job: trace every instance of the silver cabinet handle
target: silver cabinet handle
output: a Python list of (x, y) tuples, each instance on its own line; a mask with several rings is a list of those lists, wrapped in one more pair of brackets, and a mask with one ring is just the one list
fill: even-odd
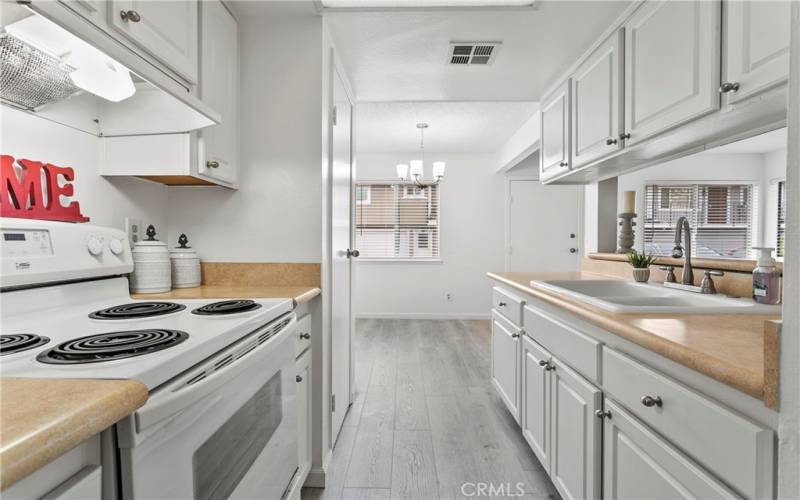
[(346, 252), (346, 256), (349, 258), (353, 257), (356, 258), (360, 256), (360, 254), (359, 250), (355, 250), (347, 249)]
[(631, 138), (631, 134), (629, 133), (622, 133), (624, 134), (620, 134), (619, 139), (622, 140), (630, 139)]
[(311, 338), (311, 337), (310, 333), (301, 333), (300, 336), (301, 339), (307, 340)]
[(724, 82), (719, 88), (719, 93), (723, 93), (736, 92), (739, 90), (740, 86), (741, 85), (737, 82)]
[(618, 143), (618, 140), (614, 138), (609, 138), (607, 139), (606, 140), (606, 145), (610, 146)]
[(210, 160), (206, 162), (206, 167), (215, 169), (219, 167), (219, 162), (214, 160)]
[(654, 407), (652, 406), (663, 407), (663, 402), (660, 396), (653, 397), (648, 395), (646, 395), (641, 398), (641, 403), (646, 407)]
[(594, 415), (598, 418), (602, 419), (606, 418), (611, 419), (611, 412), (608, 410), (602, 411), (604, 410), (596, 410)]
[(130, 22), (137, 23), (141, 21), (141, 17), (137, 11), (133, 10), (129, 10), (127, 11), (121, 11), (120, 14), (121, 19), (126, 22)]
[(303, 381), (303, 377), (299, 375), (296, 375), (296, 382), (299, 383)]

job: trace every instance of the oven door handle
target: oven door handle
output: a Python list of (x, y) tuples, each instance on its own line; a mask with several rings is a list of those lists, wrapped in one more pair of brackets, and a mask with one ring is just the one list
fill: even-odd
[[(172, 383), (155, 391), (143, 406), (135, 413), (136, 431), (140, 432), (166, 419), (183, 411), (196, 402), (207, 397), (248, 369), (263, 366), (261, 361), (274, 350), (276, 345), (294, 338), (291, 332), (295, 330), (297, 319), (293, 313), (290, 322), (275, 335), (237, 359), (202, 379), (187, 386), (187, 381), (199, 375), (194, 370), (180, 377)], [(241, 341), (235, 345), (225, 349), (203, 364), (204, 367), (212, 365), (239, 348)], [(244, 340), (259, 336), (263, 331), (275, 326), (273, 322), (247, 336)], [(293, 349), (293, 343), (285, 348)], [(276, 372), (281, 367), (275, 367)]]

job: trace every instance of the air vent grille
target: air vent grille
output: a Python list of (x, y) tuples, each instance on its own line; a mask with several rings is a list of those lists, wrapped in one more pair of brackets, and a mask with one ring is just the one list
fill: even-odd
[(449, 64), (454, 65), (488, 65), (493, 63), (500, 46), (502, 42), (493, 41), (491, 42), (451, 42), (448, 56)]

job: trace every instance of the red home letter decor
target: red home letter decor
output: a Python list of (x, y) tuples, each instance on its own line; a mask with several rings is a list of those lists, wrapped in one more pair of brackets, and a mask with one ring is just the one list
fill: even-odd
[[(0, 216), (9, 217), (76, 222), (87, 222), (89, 218), (81, 215), (79, 202), (71, 202), (65, 206), (61, 205), (60, 196), (73, 196), (74, 189), (71, 183), (74, 179), (74, 172), (72, 168), (62, 167), (25, 159), (18, 160), (19, 175), (14, 167), (15, 159), (8, 155), (0, 155), (0, 172), (2, 183), (0, 187)], [(65, 181), (63, 186), (59, 185), (60, 177)]]

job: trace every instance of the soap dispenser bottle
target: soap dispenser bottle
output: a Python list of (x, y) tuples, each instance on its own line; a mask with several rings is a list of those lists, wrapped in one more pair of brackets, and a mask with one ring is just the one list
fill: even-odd
[(754, 250), (758, 251), (757, 265), (752, 274), (753, 284), (753, 299), (757, 302), (764, 304), (778, 304), (781, 299), (781, 276), (777, 269), (775, 259), (771, 256), (774, 248), (766, 247), (754, 247)]

